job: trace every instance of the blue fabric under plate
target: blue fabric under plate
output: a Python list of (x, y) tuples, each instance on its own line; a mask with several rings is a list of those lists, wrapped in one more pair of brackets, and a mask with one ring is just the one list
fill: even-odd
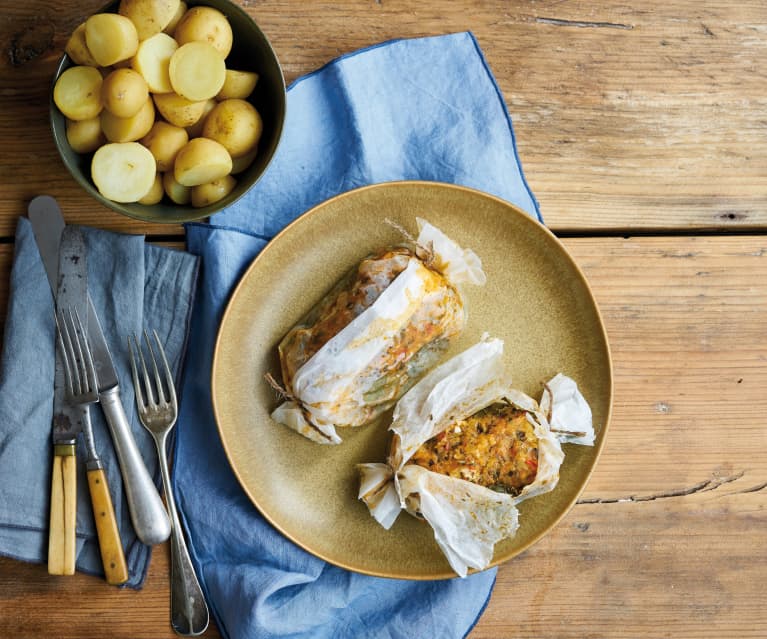
[(414, 179), (450, 182), (480, 189), (510, 201), (540, 219), (537, 204), (523, 178), (516, 151), (511, 123), (502, 97), (474, 37), (469, 32), (443, 36), (390, 42), (339, 58), (318, 71), (296, 81), (288, 90), (288, 112), (283, 140), (265, 176), (246, 196), (205, 224), (187, 225), (188, 250), (202, 257), (202, 271), (192, 324), (175, 453), (174, 487), (187, 531), (193, 559), (210, 605), (223, 635), (232, 639), (279, 637), (307, 638), (408, 637), (463, 637), (473, 626), (487, 603), (497, 572), (493, 569), (466, 578), (426, 582), (382, 579), (347, 572), (306, 553), (273, 529), (249, 501), (229, 466), (217, 432), (209, 393), (212, 355), (219, 323), (231, 292), (250, 262), (276, 233), (303, 212), (330, 197), (359, 186), (387, 181)]

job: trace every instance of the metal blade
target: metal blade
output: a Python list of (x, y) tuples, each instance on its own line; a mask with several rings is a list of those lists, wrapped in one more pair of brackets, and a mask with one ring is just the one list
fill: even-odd
[[(59, 245), (65, 223), (59, 207), (55, 199), (49, 196), (38, 196), (31, 201), (28, 207), (28, 216), (31, 222), (36, 241), (52, 291), (56, 292), (58, 286), (57, 279), (59, 259)], [(88, 296), (87, 309), (87, 323), (89, 339), (98, 376), (99, 392), (101, 393), (118, 387), (118, 378), (101, 326), (90, 298)]]
[[(56, 300), (58, 309), (71, 309), (82, 314), (87, 304), (87, 269), (85, 241), (79, 227), (69, 227), (62, 233), (59, 257)], [(66, 398), (64, 366), (60, 347), (56, 347), (56, 363), (54, 383), (54, 412), (52, 430), (54, 444), (71, 443), (83, 428), (84, 407), (70, 405)]]

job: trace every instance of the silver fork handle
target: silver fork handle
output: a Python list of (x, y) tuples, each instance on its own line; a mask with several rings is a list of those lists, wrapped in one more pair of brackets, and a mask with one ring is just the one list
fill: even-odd
[(193, 567), (183, 535), (171, 486), (165, 446), (166, 435), (154, 434), (157, 447), (166, 500), (172, 523), (171, 548), (171, 625), (178, 634), (192, 636), (200, 635), (206, 630), (209, 623), (209, 612), (198, 580)]
[(119, 394), (119, 389), (116, 387), (100, 394), (99, 399), (109, 427), (120, 467), (131, 519), (137, 536), (144, 544), (155, 545), (167, 540), (171, 532), (171, 525), (159, 494), (151, 478), (135, 442)]

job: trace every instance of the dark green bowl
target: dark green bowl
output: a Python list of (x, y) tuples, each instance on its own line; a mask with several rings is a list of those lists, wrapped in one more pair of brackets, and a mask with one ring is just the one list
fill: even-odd
[[(202, 2), (189, 0), (188, 7), (203, 5), (216, 8), (227, 16), (233, 31), (234, 41), (232, 50), (226, 60), (227, 68), (254, 71), (259, 74), (258, 85), (248, 99), (260, 113), (263, 121), (263, 131), (256, 158), (249, 168), (236, 176), (237, 185), (228, 196), (206, 207), (195, 208), (190, 205), (177, 205), (165, 197), (159, 204), (117, 203), (103, 197), (92, 182), (90, 167), (93, 154), (78, 154), (69, 146), (66, 135), (66, 120), (53, 102), (51, 90), (50, 113), (53, 135), (64, 164), (79, 184), (98, 201), (115, 211), (139, 220), (162, 223), (179, 223), (204, 218), (230, 205), (240, 198), (260, 179), (275, 153), (282, 133), (286, 110), (286, 88), (280, 64), (267, 38), (252, 18), (240, 7), (227, 0), (206, 0)], [(57, 67), (53, 80), (53, 86), (62, 73), (74, 63), (65, 54)], [(111, 2), (99, 12), (116, 12), (120, 2)]]

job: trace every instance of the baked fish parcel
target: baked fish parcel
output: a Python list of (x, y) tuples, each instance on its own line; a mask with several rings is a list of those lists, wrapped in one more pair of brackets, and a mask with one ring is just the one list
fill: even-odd
[(288, 400), (272, 412), (273, 419), (320, 443), (337, 444), (341, 442), (335, 427), (358, 427), (371, 422), (392, 406), (425, 372), (435, 365), (453, 339), (465, 326), (466, 314), (459, 288), (463, 283), (484, 284), (485, 276), (479, 259), (472, 251), (463, 249), (428, 222), (417, 218), (420, 232), (413, 247), (401, 246), (382, 249), (362, 260), (284, 337), (279, 346), (282, 381)]
[(503, 341), (485, 338), (480, 342), (430, 372), (397, 402), (390, 430), (394, 433), (388, 463), (359, 464), (361, 479), (359, 495), (382, 526), (390, 529), (402, 509), (428, 522), (434, 530), (435, 539), (458, 576), (466, 576), (469, 568), (483, 570), (492, 560), (495, 542), (514, 535), (519, 525), (517, 503), (555, 489), (564, 455), (560, 442), (593, 444), (594, 434), (590, 408), (572, 380), (560, 374), (547, 383), (540, 404), (512, 387), (502, 368)]

